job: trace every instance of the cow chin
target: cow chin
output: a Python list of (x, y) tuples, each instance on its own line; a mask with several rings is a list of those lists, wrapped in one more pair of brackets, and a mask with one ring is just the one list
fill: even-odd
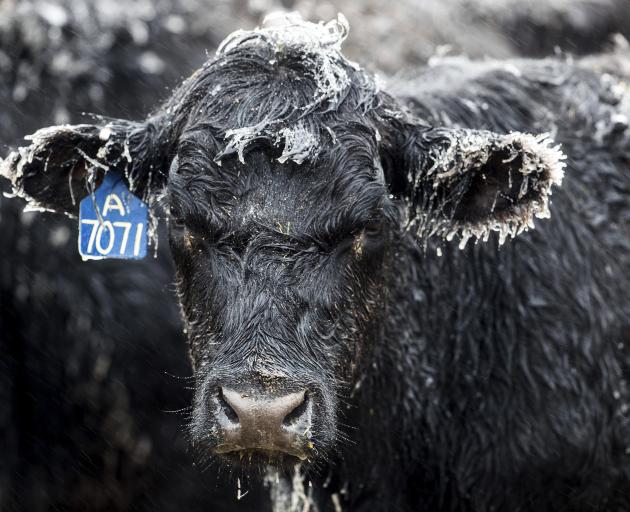
[(270, 467), (275, 467), (283, 470), (292, 468), (299, 464), (308, 464), (312, 461), (302, 455), (298, 456), (284, 452), (273, 450), (253, 449), (251, 450), (241, 450), (222, 453), (218, 454), (221, 461), (232, 468), (238, 468), (255, 473), (261, 473), (262, 469)]

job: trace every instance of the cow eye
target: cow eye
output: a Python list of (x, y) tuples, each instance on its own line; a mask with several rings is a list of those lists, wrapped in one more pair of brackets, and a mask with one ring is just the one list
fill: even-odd
[(172, 216), (172, 214), (169, 218), (170, 225), (178, 229), (183, 229), (187, 226), (186, 225), (183, 219), (178, 217)]
[(368, 237), (372, 237), (376, 238), (382, 234), (384, 227), (384, 223), (379, 220), (374, 220), (365, 225), (363, 229), (363, 234)]

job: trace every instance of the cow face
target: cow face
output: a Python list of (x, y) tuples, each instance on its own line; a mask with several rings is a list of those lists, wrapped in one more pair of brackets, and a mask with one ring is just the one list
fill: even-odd
[(470, 236), (487, 239), (491, 231), (513, 236), (529, 226), (533, 216), (544, 216), (550, 187), (562, 178), (561, 154), (542, 137), (431, 127), (403, 111), (394, 100), (378, 90), (370, 77), (341, 56), (339, 44), (345, 33), (343, 25), (316, 25), (301, 23), (263, 31), (236, 34), (225, 43), (217, 57), (189, 79), (159, 114), (142, 123), (111, 121), (100, 124), (47, 129), (32, 136), (32, 145), (8, 156), (1, 169), (19, 194), (38, 206), (68, 213), (76, 213), (76, 201), (110, 169), (122, 171), (133, 191), (147, 199), (165, 197), (178, 288), (195, 372), (195, 398), (189, 433), (202, 454), (216, 454), (231, 463), (263, 464), (322, 459), (339, 439), (340, 397), (347, 398), (348, 390), (386, 340), (387, 307), (395, 270), (394, 257), (402, 237), (459, 236), (463, 245)]
[(203, 131), (186, 132), (180, 142), (176, 164), (171, 167), (169, 183), (170, 242), (177, 270), (178, 289), (191, 344), (191, 354), (197, 377), (197, 390), (191, 431), (194, 439), (228, 458), (251, 459), (318, 458), (336, 438), (337, 396), (345, 394), (379, 330), (384, 315), (393, 241), (400, 233), (400, 211), (389, 198), (381, 169), (375, 165), (376, 142), (372, 133), (355, 129), (355, 133), (342, 135), (310, 163), (278, 162), (281, 152), (263, 145), (246, 153), (243, 163), (234, 156), (216, 162), (213, 138)]

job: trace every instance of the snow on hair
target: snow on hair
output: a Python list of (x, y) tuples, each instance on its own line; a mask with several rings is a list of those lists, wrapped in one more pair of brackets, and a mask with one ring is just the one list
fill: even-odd
[[(299, 56), (310, 71), (315, 83), (314, 97), (311, 102), (300, 107), (306, 115), (326, 103), (333, 109), (339, 104), (351, 83), (351, 78), (347, 72), (348, 67), (359, 70), (359, 66), (345, 58), (341, 52), (341, 47), (349, 32), (349, 23), (342, 14), (338, 14), (337, 19), (327, 22), (312, 23), (304, 20), (296, 13), (272, 13), (265, 18), (262, 26), (250, 31), (239, 30), (231, 34), (222, 42), (217, 51), (217, 56), (223, 55), (239, 47), (252, 44), (270, 46), (274, 56), (269, 64), (276, 64), (284, 54)], [(277, 144), (284, 143), (284, 149), (278, 161), (283, 162), (292, 160), (299, 164), (316, 153), (319, 142), (319, 134), (310, 132), (308, 126), (300, 121), (289, 127), (281, 119), (269, 119), (255, 125), (236, 128), (226, 132), (227, 150), (237, 152), (240, 161), (244, 163), (244, 149), (254, 140), (261, 137), (269, 138)]]

